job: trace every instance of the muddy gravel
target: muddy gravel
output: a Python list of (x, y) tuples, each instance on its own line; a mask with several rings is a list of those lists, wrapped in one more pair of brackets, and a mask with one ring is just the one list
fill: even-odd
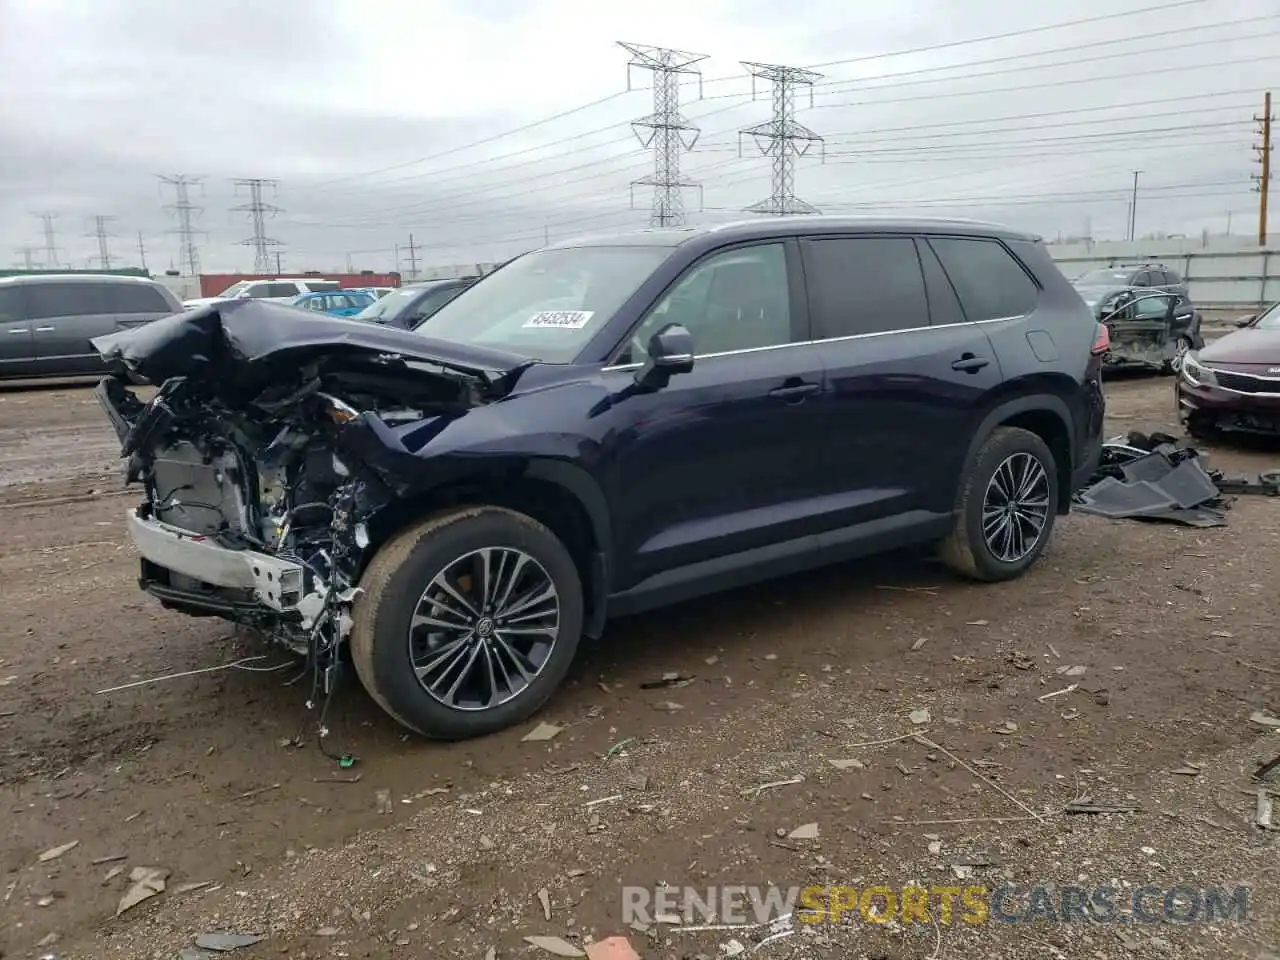
[[(1049, 957), (1273, 957), (1280, 954), (1280, 854), (1275, 833), (1257, 829), (1251, 772), (1280, 753), (1280, 731), (1249, 717), (1280, 715), (1279, 499), (1240, 497), (1225, 528), (1203, 530), (1074, 516), (1062, 520), (1041, 563), (1016, 584), (961, 584), (929, 559), (897, 557), (833, 568), (613, 624), (538, 718), (519, 729), (462, 745), (428, 745), (404, 735), (351, 681), (331, 703), (322, 741), (297, 664), (234, 635), (224, 623), (171, 615), (137, 591), (114, 441), (87, 388), (0, 392), (0, 674), (0, 957), (173, 958), (213, 931), (264, 938), (233, 957), (552, 957), (525, 937), (556, 937), (579, 948), (621, 934), (643, 958), (745, 956), (773, 932), (795, 931), (761, 946), (759, 956), (876, 958)], [(847, 913), (843, 922), (732, 930), (628, 927), (621, 887), (765, 885), (1045, 887), (1054, 898), (1066, 887), (1249, 888), (1248, 917), (1187, 922), (940, 922)], [(1109, 431), (1176, 429), (1170, 380), (1136, 375), (1109, 384)], [(1247, 473), (1280, 466), (1280, 448), (1211, 448), (1213, 463)], [(164, 890), (117, 917), (118, 903), (147, 867), (164, 876)], [(1127, 812), (1073, 815), (1063, 808), (1082, 798)], [(546, 742), (520, 739), (542, 720), (563, 728)], [(641, 686), (672, 672), (686, 678), (669, 687)]]

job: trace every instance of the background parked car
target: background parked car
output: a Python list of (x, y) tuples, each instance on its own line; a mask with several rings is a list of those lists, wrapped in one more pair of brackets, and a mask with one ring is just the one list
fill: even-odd
[(1202, 349), (1188, 353), (1184, 360), (1176, 389), (1180, 416), (1189, 433), (1196, 437), (1212, 439), (1221, 431), (1257, 434), (1273, 437), (1280, 436), (1280, 302), (1256, 315), (1242, 318), (1236, 322), (1240, 329), (1221, 337)]
[(286, 302), (304, 293), (337, 290), (341, 288), (340, 281), (315, 279), (289, 279), (288, 278), (254, 281), (239, 281), (216, 296), (196, 298), (183, 301), (182, 306), (187, 309), (191, 309), (230, 299), (246, 298), (275, 300)]
[(0, 277), (0, 379), (97, 375), (105, 370), (100, 356), (89, 342), (91, 338), (130, 328), (183, 311), (182, 305), (168, 288), (146, 277), (48, 274)]
[(432, 315), (468, 287), (478, 281), (479, 277), (467, 277), (419, 283), (400, 287), (358, 314), (356, 318), (407, 329), (411, 329)]
[(1162, 291), (1176, 294), (1189, 300), (1189, 289), (1183, 277), (1177, 271), (1162, 263), (1148, 263), (1139, 265), (1120, 265), (1091, 271), (1071, 281), (1089, 305), (1097, 311), (1108, 296), (1129, 289), (1137, 289), (1144, 293)]
[(393, 292), (398, 288), (383, 286), (374, 286), (376, 287), (348, 288), (349, 289), (354, 289), (371, 294), (376, 299), (381, 299)]
[(377, 302), (372, 294), (361, 290), (341, 290), (332, 292), (305, 293), (289, 301), (290, 305), (304, 309), (335, 316), (348, 317), (354, 316)]

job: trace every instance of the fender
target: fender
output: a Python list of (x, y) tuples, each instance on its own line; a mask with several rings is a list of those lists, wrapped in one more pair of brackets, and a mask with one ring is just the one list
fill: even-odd
[[(1077, 455), (1077, 442), (1072, 426), (1071, 414), (1065, 402), (1057, 395), (1040, 393), (1008, 400), (1000, 403), (987, 413), (972, 436), (964, 461), (966, 473), (969, 465), (973, 463), (980, 448), (1000, 424), (1017, 415), (1030, 412), (1049, 412), (1056, 416), (1062, 423), (1068, 438), (1070, 461), (1066, 466), (1069, 475), (1074, 466)], [(1071, 491), (1060, 492), (1060, 497), (1069, 496)]]
[(607, 598), (610, 592), (612, 545), (612, 530), (608, 505), (602, 490), (593, 477), (581, 467), (559, 460), (533, 459), (526, 465), (524, 476), (553, 484), (567, 491), (583, 506), (591, 526), (596, 549), (592, 558), (592, 580), (587, 621), (583, 628), (587, 636), (597, 639), (602, 633), (607, 614)]

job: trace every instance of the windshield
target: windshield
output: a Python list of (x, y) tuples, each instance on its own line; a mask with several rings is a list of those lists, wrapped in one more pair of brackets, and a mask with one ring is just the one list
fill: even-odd
[(250, 286), (250, 281), (240, 281), (229, 287), (216, 296), (220, 297), (233, 298), (241, 291)]
[(422, 289), (410, 287), (393, 290), (380, 299), (376, 300), (358, 314), (356, 318), (386, 322), (391, 321), (406, 309)]
[(1115, 285), (1128, 286), (1130, 276), (1128, 272), (1109, 270), (1097, 270), (1086, 273), (1074, 281), (1077, 286), (1111, 286)]
[(671, 254), (670, 248), (641, 246), (600, 247), (543, 249), (522, 256), (472, 286), (414, 329), (423, 336), (495, 349), (546, 362), (570, 363), (585, 345), (662, 262)]
[(1255, 328), (1266, 329), (1280, 329), (1280, 302), (1277, 302), (1260, 315), (1257, 320), (1253, 325)]

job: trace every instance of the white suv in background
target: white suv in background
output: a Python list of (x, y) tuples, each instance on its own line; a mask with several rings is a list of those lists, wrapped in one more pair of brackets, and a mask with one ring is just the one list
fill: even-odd
[(249, 298), (274, 300), (286, 302), (304, 293), (319, 292), (341, 289), (340, 281), (309, 278), (305, 279), (278, 278), (269, 280), (239, 281), (216, 296), (196, 298), (183, 301), (183, 309), (191, 309), (232, 299)]

